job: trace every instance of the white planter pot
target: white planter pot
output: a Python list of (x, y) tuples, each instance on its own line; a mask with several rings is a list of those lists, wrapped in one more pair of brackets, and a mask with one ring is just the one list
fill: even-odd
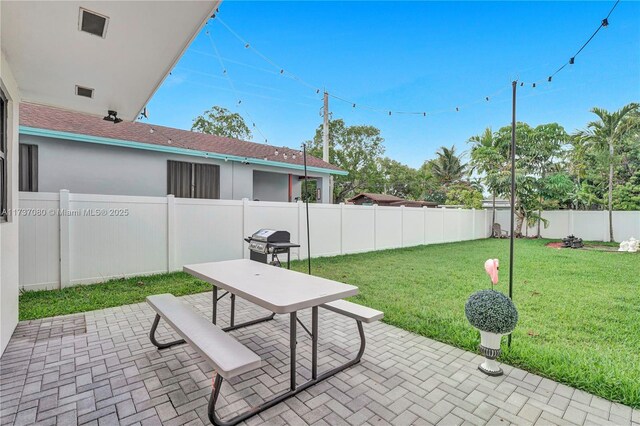
[(485, 361), (478, 366), (479, 370), (488, 375), (493, 376), (499, 376), (503, 374), (503, 371), (495, 360), (501, 354), (500, 345), (503, 334), (499, 334), (487, 332), (480, 330), (481, 339), (481, 343), (479, 347), (480, 353), (485, 357)]

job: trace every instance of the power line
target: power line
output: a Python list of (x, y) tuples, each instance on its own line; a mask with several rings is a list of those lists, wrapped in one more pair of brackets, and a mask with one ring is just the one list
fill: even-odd
[[(354, 108), (360, 108), (383, 114), (390, 116), (395, 115), (413, 115), (425, 117), (429, 115), (439, 114), (445, 112), (458, 112), (466, 107), (480, 103), (485, 103), (490, 102), (493, 97), (509, 88), (509, 85), (502, 88), (495, 93), (487, 96), (483, 96), (480, 100), (462, 105), (436, 111), (431, 111), (425, 110), (419, 111), (387, 109), (376, 107), (351, 100), (345, 97), (336, 95), (333, 91), (327, 90), (322, 90), (322, 92), (327, 91), (330, 97), (351, 105)], [(313, 90), (318, 94), (321, 92), (320, 86), (311, 84), (292, 72), (288, 70), (258, 50), (249, 42), (239, 34), (220, 18), (216, 15), (216, 19), (247, 49), (253, 51), (256, 55), (276, 69), (280, 75), (286, 76)]]
[(229, 75), (226, 68), (223, 60), (208, 30), (206, 30), (206, 34), (220, 63), (223, 75), (226, 77), (236, 97), (237, 101), (237, 105), (241, 107), (252, 122), (252, 125), (258, 132), (264, 140), (265, 143), (268, 143), (268, 139), (261, 130), (259, 126), (256, 125), (255, 121), (244, 105), (242, 105), (242, 100), (238, 95), (235, 85)]

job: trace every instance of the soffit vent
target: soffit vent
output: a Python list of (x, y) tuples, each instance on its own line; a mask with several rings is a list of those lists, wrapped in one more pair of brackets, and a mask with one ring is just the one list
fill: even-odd
[(92, 98), (94, 93), (94, 89), (89, 88), (76, 85), (76, 95), (83, 97)]
[(94, 35), (105, 38), (109, 18), (103, 15), (90, 11), (86, 9), (80, 8), (79, 25), (79, 30)]

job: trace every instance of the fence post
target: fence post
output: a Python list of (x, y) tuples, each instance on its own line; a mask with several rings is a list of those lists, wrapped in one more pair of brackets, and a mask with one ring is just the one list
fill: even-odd
[(374, 251), (377, 250), (377, 216), (378, 206), (377, 204), (373, 204), (374, 217), (373, 218), (373, 229), (374, 247)]
[(492, 232), (493, 224), (491, 224), (489, 228), (488, 235), (487, 234), (487, 227), (486, 227), (488, 220), (488, 210), (486, 209), (484, 209), (484, 223), (483, 221), (485, 232), (483, 235), (485, 235), (485, 238), (489, 238), (490, 237)]
[(568, 225), (569, 223), (569, 231), (568, 235), (574, 235), (574, 223), (573, 210), (569, 210)]
[(401, 247), (403, 247), (405, 246), (404, 241), (404, 224), (405, 210), (405, 206), (403, 205), (400, 206), (401, 210)]
[(342, 202), (339, 204), (340, 208), (340, 255), (344, 254), (344, 203)]
[(176, 270), (176, 251), (175, 228), (175, 198), (173, 194), (168, 194), (167, 197), (167, 271), (170, 272)]
[(609, 233), (608, 210), (603, 210), (603, 231), (602, 236), (603, 234), (603, 240), (601, 241), (605, 242), (609, 241), (610, 237)]
[(472, 233), (471, 240), (475, 240), (476, 238), (476, 209), (474, 208), (472, 208)]
[(427, 210), (426, 212), (427, 207), (425, 206), (422, 207), (423, 213), (423, 245), (426, 245), (427, 241)]
[[(242, 214), (242, 232), (241, 239), (245, 238), (246, 235), (248, 235), (248, 215), (249, 207), (248, 205), (249, 201), (247, 198), (243, 198), (242, 201), (243, 205)], [(248, 258), (249, 256), (248, 250), (243, 249), (243, 258)], [(299, 260), (299, 253), (298, 258)]]
[(64, 189), (59, 192), (59, 233), (60, 254), (59, 258), (60, 266), (60, 288), (64, 288), (70, 285), (70, 240), (70, 195), (68, 190)]

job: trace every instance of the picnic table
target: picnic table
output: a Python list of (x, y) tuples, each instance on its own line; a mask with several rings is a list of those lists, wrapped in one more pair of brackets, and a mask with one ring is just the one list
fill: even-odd
[[(215, 425), (229, 425), (236, 424), (279, 403), (359, 362), (365, 350), (365, 337), (362, 323), (375, 321), (383, 317), (382, 312), (340, 299), (358, 294), (358, 287), (245, 259), (185, 265), (184, 271), (212, 285), (212, 323), (203, 324), (204, 318), (182, 304), (169, 299), (169, 295), (150, 296), (147, 300), (157, 313), (150, 335), (152, 342), (160, 349), (187, 342), (194, 346), (200, 353), (214, 365), (216, 372), (209, 408), (209, 418)], [(215, 408), (223, 378), (229, 378), (260, 366), (260, 358), (225, 332), (248, 326), (273, 319), (276, 314), (289, 314), (290, 386), (289, 390), (227, 421), (223, 421), (216, 416)], [(354, 359), (320, 374), (318, 372), (318, 343), (319, 327), (318, 310), (320, 306), (356, 320), (360, 337), (360, 348)], [(299, 323), (310, 336), (312, 349), (311, 366), (311, 379), (300, 385), (296, 383), (296, 367), (297, 327)], [(273, 313), (269, 316), (237, 324), (235, 322), (235, 297), (240, 297)], [(168, 343), (160, 343), (155, 340), (155, 330), (161, 317), (165, 318), (184, 339)], [(230, 325), (224, 327), (217, 327), (218, 301), (229, 293), (231, 299)], [(311, 308), (311, 331), (298, 319), (298, 311)], [(218, 296), (219, 288), (225, 292)]]

